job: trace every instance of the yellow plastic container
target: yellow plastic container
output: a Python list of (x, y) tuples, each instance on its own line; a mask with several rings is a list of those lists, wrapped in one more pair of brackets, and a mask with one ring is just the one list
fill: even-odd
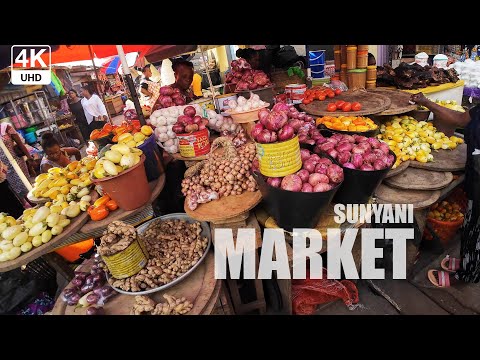
[(352, 70), (357, 68), (356, 61), (357, 63), (357, 47), (355, 46), (351, 46), (347, 47), (347, 68), (348, 70)]
[(116, 254), (109, 256), (101, 256), (107, 266), (112, 276), (117, 279), (122, 279), (130, 277), (138, 273), (146, 266), (148, 258), (138, 240), (136, 239), (124, 250)]
[(372, 80), (374, 81), (366, 81), (366, 89), (372, 89), (376, 88), (376, 80)]
[(367, 66), (367, 71), (366, 80), (369, 81), (376, 81), (377, 75), (377, 66), (375, 65), (369, 65), (371, 66)]
[(299, 141), (297, 135), (295, 137), (289, 140), (281, 142), (269, 144), (264, 144), (256, 143), (257, 153), (259, 161), (259, 168), (261, 173), (266, 176), (273, 177), (281, 177), (292, 174), (301, 169), (302, 165)]

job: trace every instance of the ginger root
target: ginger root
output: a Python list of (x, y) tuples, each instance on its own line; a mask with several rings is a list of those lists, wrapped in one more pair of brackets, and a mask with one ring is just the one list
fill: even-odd
[(149, 313), (152, 315), (182, 315), (188, 313), (193, 308), (193, 304), (184, 297), (178, 299), (174, 297), (164, 293), (163, 297), (168, 301), (165, 303), (161, 303), (155, 304), (155, 302), (151, 299), (146, 296), (136, 296), (135, 299), (136, 302), (131, 310), (131, 314), (140, 315), (145, 313)]

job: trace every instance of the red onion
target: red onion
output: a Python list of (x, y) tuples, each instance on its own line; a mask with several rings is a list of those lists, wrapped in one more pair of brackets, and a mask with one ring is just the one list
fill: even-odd
[(321, 163), (320, 163), (316, 165), (315, 170), (316, 173), (323, 174), (325, 175), (327, 173), (328, 165)]
[(277, 133), (274, 131), (272, 131), (271, 134), (271, 142), (273, 143), (277, 141), (278, 139)]
[(319, 139), (315, 140), (316, 144), (319, 145), (323, 144), (327, 142), (327, 138), (324, 138), (322, 135), (322, 138), (317, 138)]
[(338, 155), (338, 151), (337, 151), (334, 149), (329, 149), (331, 150), (327, 151), (327, 154), (333, 158), (336, 159)]
[(365, 153), (365, 149), (362, 149), (364, 148), (357, 146), (359, 145), (357, 145), (352, 148), (352, 153), (355, 154), (363, 154)]
[(175, 99), (183, 97), (181, 96), (183, 95), (177, 92), (174, 92), (171, 96), (171, 97), (175, 102)]
[(278, 103), (273, 106), (272, 111), (284, 111), (288, 113), (290, 111), (290, 107), (284, 103)]
[(352, 169), (356, 169), (356, 168), (351, 162), (347, 162), (343, 164), (343, 167), (346, 168)]
[(309, 193), (313, 192), (313, 186), (308, 183), (303, 183), (301, 191), (304, 192), (309, 192)]
[(373, 150), (373, 154), (375, 155), (377, 159), (384, 157), (385, 155), (381, 149), (377, 148)]
[(309, 182), (308, 181), (310, 174), (306, 169), (301, 169), (295, 174), (300, 177), (303, 183)]
[(331, 142), (325, 142), (319, 146), (320, 150), (324, 152), (328, 152), (330, 150), (334, 149), (335, 146), (336, 145)]
[(281, 183), (281, 189), (289, 191), (299, 192), (302, 188), (302, 181), (300, 177), (294, 174), (290, 175), (288, 175), (284, 177)]
[(203, 119), (202, 117), (198, 115), (194, 115), (193, 118), (193, 123), (197, 124), (197, 125), (201, 123), (202, 123)]
[(80, 288), (82, 294), (85, 294), (93, 290), (94, 286), (95, 286), (93, 282), (92, 283), (86, 284), (84, 284), (81, 288), (81, 290)]
[(367, 141), (367, 137), (355, 134), (356, 135), (353, 135), (354, 138), (357, 143), (359, 143)]
[(258, 158), (255, 158), (252, 162), (252, 171), (257, 172), (259, 171), (259, 162)]
[(279, 112), (271, 111), (266, 120), (265, 126), (268, 130), (277, 131), (281, 129), (287, 122), (288, 121), (288, 117), (285, 112), (281, 111)]
[(329, 184), (323, 183), (319, 183), (314, 187), (313, 191), (316, 192), (324, 192), (328, 191), (332, 189), (332, 186)]
[(97, 303), (100, 298), (99, 296), (93, 293), (91, 294), (89, 294), (86, 298), (86, 302), (89, 304), (93, 304)]
[(328, 166), (330, 166), (332, 163), (333, 162), (329, 159), (325, 157), (323, 157), (318, 160), (319, 165), (320, 164), (324, 164)]
[(379, 159), (374, 161), (373, 166), (375, 170), (382, 170), (386, 168), (387, 167), (384, 161), (383, 161)]
[(313, 122), (314, 120), (315, 119), (311, 116), (307, 115), (305, 118), (305, 121), (309, 122)]
[(267, 184), (276, 188), (279, 188), (281, 184), (282, 180), (282, 178), (276, 177), (268, 177), (267, 180)]
[(86, 311), (86, 315), (91, 315), (89, 316), (98, 315), (105, 315), (105, 312), (103, 308), (102, 307), (96, 308), (98, 307), (89, 306)]
[(339, 152), (337, 158), (338, 162), (343, 165), (344, 164), (348, 162), (350, 160), (351, 154), (349, 151), (341, 151), (343, 152)]
[(310, 156), (311, 155), (309, 150), (301, 148), (300, 150), (302, 163), (307, 160)]
[(375, 170), (373, 166), (369, 164), (364, 163), (364, 164), (360, 166), (360, 170), (365, 171), (373, 171)]
[(71, 282), (73, 286), (80, 287), (83, 285), (85, 280), (83, 280), (79, 278), (75, 277)]
[(316, 162), (309, 159), (303, 163), (303, 169), (307, 170), (310, 174), (311, 173), (315, 172), (315, 168)]
[(160, 95), (158, 101), (163, 108), (167, 108), (172, 106), (175, 104), (170, 96), (166, 96)]
[(344, 135), (336, 133), (334, 134), (330, 137), (330, 139), (334, 139), (335, 140), (338, 142), (343, 141), (344, 139)]
[(344, 135), (344, 141), (347, 141), (353, 144), (355, 143), (355, 139), (354, 136), (350, 135)]
[(173, 99), (173, 102), (178, 106), (185, 105), (186, 103), (185, 99), (183, 97), (180, 97)]
[(336, 146), (339, 142), (339, 140), (335, 138), (331, 137), (329, 138), (327, 138), (327, 142), (331, 143)]
[(91, 275), (87, 276), (86, 281), (85, 279), (85, 284), (92, 284), (94, 281), (94, 275)]
[[(319, 183), (320, 182), (326, 182), (324, 181), (320, 181), (325, 179), (322, 179), (322, 176), (326, 176), (318, 173), (313, 172), (315, 173), (310, 174), (308, 181), (309, 184), (313, 187)], [(327, 181), (328, 183), (328, 178)]]
[(371, 150), (371, 145), (366, 141), (362, 142), (359, 142), (357, 145), (357, 147), (359, 147), (365, 150), (365, 151), (370, 150)]
[(260, 122), (264, 125), (266, 125), (262, 122), (265, 121), (268, 116), (270, 113), (271, 112), (267, 109), (263, 108), (258, 111), (258, 115)]
[(77, 293), (73, 295), (68, 299), (67, 304), (67, 305), (72, 306), (76, 305), (81, 298), (81, 295)]
[(185, 115), (180, 115), (177, 119), (177, 124), (180, 124), (184, 126), (188, 124), (193, 122), (192, 117)]
[(351, 143), (347, 141), (340, 141), (335, 148), (338, 152), (349, 152), (351, 151), (353, 147)]
[(173, 88), (170, 86), (162, 86), (160, 89), (160, 95), (164, 95), (169, 96), (173, 94), (174, 92)]
[(374, 138), (367, 138), (367, 142), (371, 145), (371, 147), (375, 149), (380, 147), (380, 141), (378, 139)]
[(294, 120), (289, 121), (289, 125), (297, 132), (304, 123), (303, 121), (296, 119), (292, 119)]
[(389, 146), (385, 143), (382, 142), (381, 144), (380, 142), (379, 149), (383, 151), (385, 155), (389, 154), (390, 148), (389, 150)]
[(248, 88), (249, 90), (253, 90), (257, 88), (259, 86), (254, 82), (252, 82), (248, 84)]
[(272, 139), (272, 132), (266, 129), (264, 129), (257, 135), (256, 140), (257, 142), (262, 143), (269, 143), (273, 142)]
[(317, 164), (321, 162), (321, 159), (319, 155), (317, 154), (313, 154), (310, 156), (310, 160), (314, 161), (316, 165)]
[(370, 153), (370, 154), (364, 156), (363, 161), (364, 159), (364, 163), (366, 163), (373, 164), (377, 159), (376, 155), (374, 153)]
[(299, 112), (301, 113), (298, 113), (297, 119), (301, 120), (305, 120), (306, 114), (303, 112)]
[(387, 167), (389, 167), (393, 166), (395, 159), (393, 155), (391, 154), (387, 155), (387, 156), (385, 160), (385, 164), (386, 162)]
[(327, 175), (331, 182), (338, 184), (342, 182), (344, 178), (343, 169), (339, 166), (335, 164), (333, 164), (328, 167), (327, 171)]
[(177, 123), (172, 126), (172, 131), (176, 133), (177, 134), (183, 134), (185, 131), (184, 126), (178, 123)]
[(290, 125), (286, 124), (280, 129), (278, 133), (278, 137), (279, 141), (285, 141), (291, 139), (295, 136), (294, 130)]
[(198, 130), (202, 130), (206, 129), (206, 125), (202, 122), (202, 123), (198, 125)]
[(361, 167), (363, 163), (363, 158), (361, 154), (353, 154), (352, 157), (351, 161), (352, 163), (357, 169)]
[(257, 73), (254, 77), (254, 82), (260, 86), (265, 86), (268, 82), (269, 80), (266, 74), (262, 72), (263, 73)]
[(243, 91), (248, 90), (248, 82), (244, 81), (245, 80), (240, 80), (237, 85), (235, 90), (238, 91)]
[(258, 123), (252, 128), (251, 133), (251, 137), (254, 139), (258, 138), (257, 137), (264, 129), (263, 125), (260, 123)]

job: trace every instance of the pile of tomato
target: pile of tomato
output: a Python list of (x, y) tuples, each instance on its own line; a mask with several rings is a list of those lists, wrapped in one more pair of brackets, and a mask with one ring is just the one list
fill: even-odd
[(362, 105), (358, 102), (355, 102), (351, 103), (340, 100), (333, 103), (333, 102), (328, 104), (327, 107), (327, 111), (332, 112), (336, 112), (334, 111), (340, 110), (344, 112), (356, 111), (360, 111), (362, 109)]
[(309, 89), (305, 91), (304, 98), (302, 102), (304, 104), (309, 104), (313, 101), (316, 100), (323, 101), (327, 98), (333, 98), (341, 94), (343, 90), (339, 89), (334, 90), (329, 88), (323, 88), (321, 89)]
[(112, 134), (114, 135), (112, 141), (117, 142), (120, 135), (124, 133), (130, 133), (133, 135), (139, 131), (140, 133), (141, 125), (139, 120), (132, 120), (128, 121), (123, 121), (120, 126), (107, 123), (104, 125), (102, 129), (96, 129), (91, 132), (90, 136), (90, 140), (96, 140), (108, 136)]

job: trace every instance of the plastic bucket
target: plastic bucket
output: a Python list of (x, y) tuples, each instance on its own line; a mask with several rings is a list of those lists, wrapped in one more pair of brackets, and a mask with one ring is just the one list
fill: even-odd
[(313, 193), (295, 192), (284, 190), (270, 186), (259, 173), (253, 173), (262, 195), (265, 208), (268, 214), (272, 216), (279, 227), (291, 232), (292, 228), (315, 228), (320, 218), (331, 202), (335, 194), (341, 186), (341, 184), (326, 192), (317, 192)]
[(197, 131), (190, 134), (177, 134), (177, 138), (179, 139), (179, 151), (182, 156), (187, 158), (199, 156), (208, 154), (210, 150), (210, 145), (208, 128), (203, 130)]
[[(368, 202), (375, 190), (385, 177), (392, 167), (381, 170), (369, 171), (363, 171), (355, 169), (343, 168), (344, 174), (344, 180), (342, 185), (333, 198), (333, 203), (350, 204), (363, 204)], [(394, 164), (396, 160), (396, 156), (390, 149), (390, 153), (395, 157)]]
[(259, 162), (259, 169), (261, 174), (271, 177), (281, 177), (292, 174), (301, 169), (302, 165), (300, 150), (300, 146), (297, 135), (293, 138), (286, 141), (268, 144), (264, 144), (256, 143), (257, 155)]
[(144, 164), (146, 157), (142, 155), (139, 163), (116, 176), (107, 177), (100, 179), (91, 179), (93, 183), (102, 187), (103, 191), (107, 193), (114, 200), (115, 200), (120, 208), (127, 211), (136, 209), (146, 204), (150, 199), (152, 194), (148, 183)]
[(320, 64), (324, 65), (325, 63), (325, 50), (318, 50), (314, 51), (309, 51), (309, 61), (310, 67)]
[(35, 132), (26, 132), (24, 136), (25, 141), (29, 144), (32, 144), (36, 142), (37, 138)]
[(143, 251), (138, 239), (135, 239), (127, 248), (120, 252), (110, 256), (101, 256), (107, 266), (112, 276), (117, 279), (122, 279), (130, 277), (141, 271), (146, 265), (148, 260), (147, 256)]
[(152, 134), (146, 139), (144, 143), (137, 147), (142, 150), (146, 157), (145, 163), (145, 167), (147, 178), (149, 182), (156, 179), (165, 172), (162, 160), (162, 154), (159, 147), (155, 141), (155, 136)]

